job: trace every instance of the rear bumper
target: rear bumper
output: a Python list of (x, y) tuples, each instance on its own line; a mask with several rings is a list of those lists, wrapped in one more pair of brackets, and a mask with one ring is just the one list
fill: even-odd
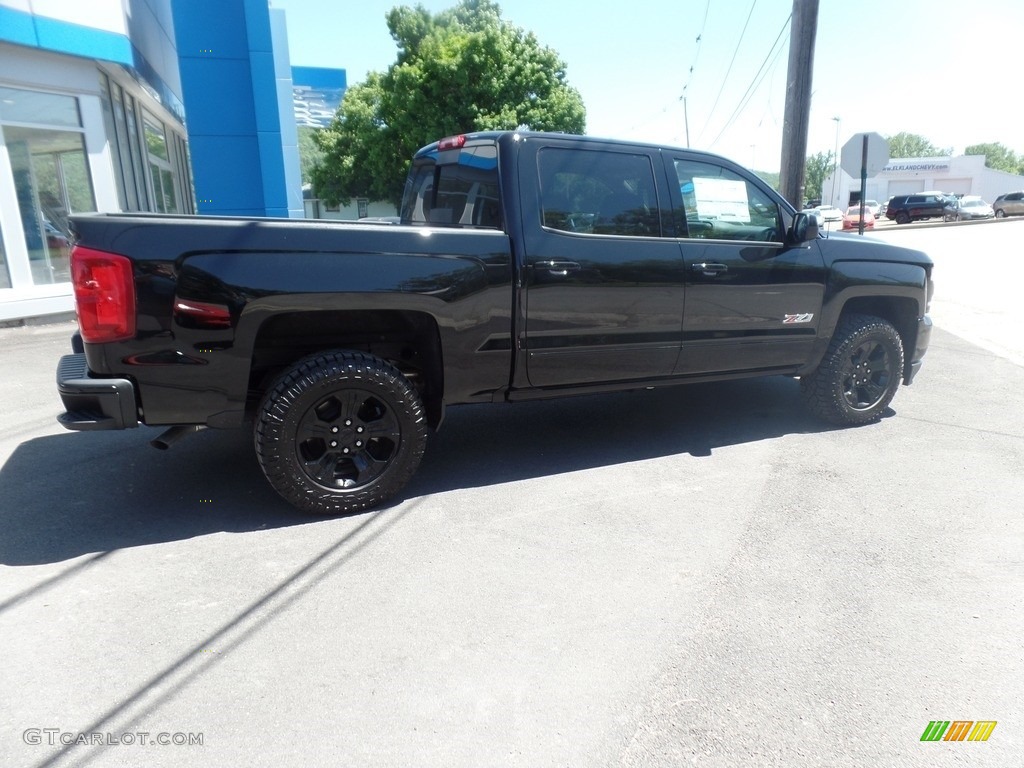
[(61, 357), (57, 370), (57, 388), (65, 409), (58, 417), (59, 424), (70, 430), (105, 430), (134, 428), (138, 426), (135, 390), (133, 383), (127, 379), (113, 378), (92, 378), (84, 354), (76, 353)]

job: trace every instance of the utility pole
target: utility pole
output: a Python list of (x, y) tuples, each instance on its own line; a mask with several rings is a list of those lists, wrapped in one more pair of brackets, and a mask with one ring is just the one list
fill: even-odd
[(683, 93), (680, 97), (680, 101), (683, 102), (686, 143), (686, 147), (690, 149), (690, 137), (688, 121), (687, 103), (686, 88), (689, 86), (684, 86)]
[(805, 184), (805, 167), (812, 83), (814, 51), (819, 1), (815, 0), (793, 0), (790, 48), (780, 167), (780, 193), (799, 210), (803, 207)]

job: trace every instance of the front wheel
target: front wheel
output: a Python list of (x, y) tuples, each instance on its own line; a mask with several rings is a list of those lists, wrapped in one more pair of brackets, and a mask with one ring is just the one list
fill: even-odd
[(835, 424), (847, 426), (870, 423), (879, 420), (900, 386), (904, 362), (902, 341), (896, 329), (884, 319), (865, 315), (850, 315), (841, 322), (818, 369), (813, 373), (801, 378), (801, 392), (807, 409), (818, 417)]
[(1006, 214), (1004, 209), (999, 209), (995, 211), (995, 217), (998, 218), (1005, 218)]
[(254, 435), (257, 458), (268, 481), (281, 496), (298, 509), (317, 514), (349, 513), (374, 506), (397, 494), (416, 471), (425, 450), (427, 433), (425, 413), (419, 395), (402, 373), (387, 362), (359, 352), (338, 351), (304, 359), (282, 374), (264, 396), (257, 413)]

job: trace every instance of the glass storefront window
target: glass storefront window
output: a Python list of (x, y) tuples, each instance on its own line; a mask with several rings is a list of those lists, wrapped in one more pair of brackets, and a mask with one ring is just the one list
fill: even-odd
[(170, 162), (170, 154), (163, 124), (147, 113), (143, 113), (143, 121), (155, 210), (162, 213), (178, 213), (177, 197), (174, 184), (174, 176)]
[(144, 118), (144, 128), (146, 137), (147, 149), (149, 153), (165, 161), (169, 160), (166, 140), (163, 128), (158, 122), (146, 115)]
[(69, 235), (67, 220), (68, 214), (93, 211), (96, 207), (88, 169), (83, 136), (76, 132), (4, 126), (4, 137), (11, 163), (22, 226), (25, 236), (34, 284), (45, 284), (69, 281)]
[(138, 126), (136, 119), (136, 113), (134, 101), (129, 95), (125, 93), (124, 100), (125, 119), (134, 178), (139, 185), (139, 210), (151, 210), (146, 193), (146, 187), (145, 174), (143, 168)]
[(0, 289), (9, 288), (11, 287), (10, 275), (7, 266), (6, 254), (4, 248), (2, 233), (0, 233)]
[(3, 122), (42, 124), (78, 128), (81, 124), (76, 97), (0, 87), (0, 118)]
[[(18, 207), (17, 211), (25, 241), (33, 283), (38, 285), (70, 281), (70, 243), (67, 217), (73, 213), (96, 211), (96, 206), (76, 97), (0, 87), (0, 118), (4, 142), (11, 167)], [(4, 286), (9, 287), (9, 277), (4, 263)]]
[[(121, 210), (136, 210), (129, 207), (125, 178), (123, 160), (127, 152), (127, 145), (119, 133), (114, 113), (113, 95), (108, 75), (100, 74), (101, 99), (106, 135), (111, 146), (115, 180), (119, 203)], [(124, 125), (123, 106), (120, 110), (120, 123)]]

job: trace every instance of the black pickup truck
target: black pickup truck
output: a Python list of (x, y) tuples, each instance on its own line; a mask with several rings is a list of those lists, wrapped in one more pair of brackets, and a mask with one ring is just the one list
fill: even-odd
[(923, 253), (849, 235), (820, 236), (814, 219), (796, 211), (756, 176), (722, 157), (688, 150), (559, 134), (494, 132), (451, 137), (419, 150), (412, 162), (398, 224), (149, 215), (75, 216), (72, 267), (80, 331), (56, 372), (65, 428), (75, 430), (126, 429), (141, 424), (170, 427), (155, 443), (160, 448), (200, 428), (253, 428), (256, 455), (269, 482), (290, 503), (311, 513), (331, 514), (368, 508), (398, 493), (420, 464), (429, 430), (439, 428), (447, 405), (519, 400), (765, 375), (797, 376), (810, 411), (842, 426), (879, 420), (901, 383), (912, 383), (930, 337), (931, 260)]

